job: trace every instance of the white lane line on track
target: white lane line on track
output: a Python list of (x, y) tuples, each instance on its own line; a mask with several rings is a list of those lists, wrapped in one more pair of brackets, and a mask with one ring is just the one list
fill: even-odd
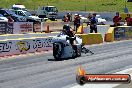
[(118, 44), (119, 43), (132, 41), (132, 39), (130, 39), (128, 40), (117, 41), (109, 42), (104, 42), (99, 44), (87, 45), (85, 45), (89, 47), (100, 46), (108, 44)]
[[(86, 84), (82, 86), (81, 86), (76, 83), (77, 84), (73, 84), (62, 88), (113, 88), (120, 85), (122, 84)], [(130, 69), (123, 70), (115, 73), (113, 74), (130, 74), (131, 76), (131, 81), (132, 79), (132, 68), (128, 68)], [(73, 87), (73, 85), (74, 85), (74, 86)]]
[(22, 54), (9, 56), (0, 57), (0, 61), (7, 60), (9, 60), (17, 58), (21, 58), (33, 56), (40, 55), (44, 54), (45, 55), (49, 53), (52, 53), (52, 50), (48, 50), (50, 51), (44, 51), (31, 53)]

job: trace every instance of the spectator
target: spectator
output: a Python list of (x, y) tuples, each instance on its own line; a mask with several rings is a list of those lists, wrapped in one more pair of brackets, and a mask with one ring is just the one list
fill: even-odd
[(127, 23), (127, 26), (132, 26), (132, 17), (131, 19), (130, 14), (127, 14), (127, 17), (125, 19)]
[(65, 22), (68, 22), (69, 21), (67, 16), (66, 14), (63, 18), (64, 23)]
[(87, 19), (88, 17), (87, 27), (90, 23), (90, 21), (92, 17), (92, 15), (93, 14), (89, 13)]
[(77, 33), (77, 29), (79, 28), (80, 24), (80, 18), (79, 14), (75, 14), (74, 19), (74, 28)]
[(68, 20), (71, 22), (71, 14), (69, 13), (67, 13)]
[(124, 13), (128, 13), (129, 11), (127, 7), (125, 5), (124, 12)]
[(130, 14), (127, 14), (127, 17), (126, 16), (125, 20), (126, 22), (128, 17), (129, 19), (130, 18)]
[(92, 17), (92, 14), (90, 12), (88, 15), (88, 16), (89, 21)]
[(97, 32), (97, 22), (98, 20), (96, 18), (96, 14), (95, 12), (90, 20), (90, 33), (93, 33), (94, 30), (96, 34)]
[(8, 15), (7, 18), (9, 23), (13, 23), (14, 21), (10, 15)]
[(120, 26), (121, 25), (120, 22), (122, 18), (120, 16), (119, 12), (116, 12), (116, 15), (113, 19), (114, 26)]

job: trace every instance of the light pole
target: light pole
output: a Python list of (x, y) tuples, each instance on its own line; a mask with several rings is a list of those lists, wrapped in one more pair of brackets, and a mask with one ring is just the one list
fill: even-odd
[(86, 10), (86, 4), (87, 6), (86, 0), (85, 1), (85, 9), (84, 7), (86, 13), (87, 8)]

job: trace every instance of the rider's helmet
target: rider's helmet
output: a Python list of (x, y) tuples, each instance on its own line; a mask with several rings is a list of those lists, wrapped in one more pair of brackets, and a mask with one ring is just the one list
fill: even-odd
[(67, 32), (70, 31), (70, 27), (69, 24), (65, 24), (63, 27), (63, 30)]

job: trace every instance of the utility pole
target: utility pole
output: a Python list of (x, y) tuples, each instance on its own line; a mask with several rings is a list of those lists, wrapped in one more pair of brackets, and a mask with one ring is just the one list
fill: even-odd
[(85, 0), (85, 9), (84, 7), (86, 13), (87, 9), (87, 1)]

